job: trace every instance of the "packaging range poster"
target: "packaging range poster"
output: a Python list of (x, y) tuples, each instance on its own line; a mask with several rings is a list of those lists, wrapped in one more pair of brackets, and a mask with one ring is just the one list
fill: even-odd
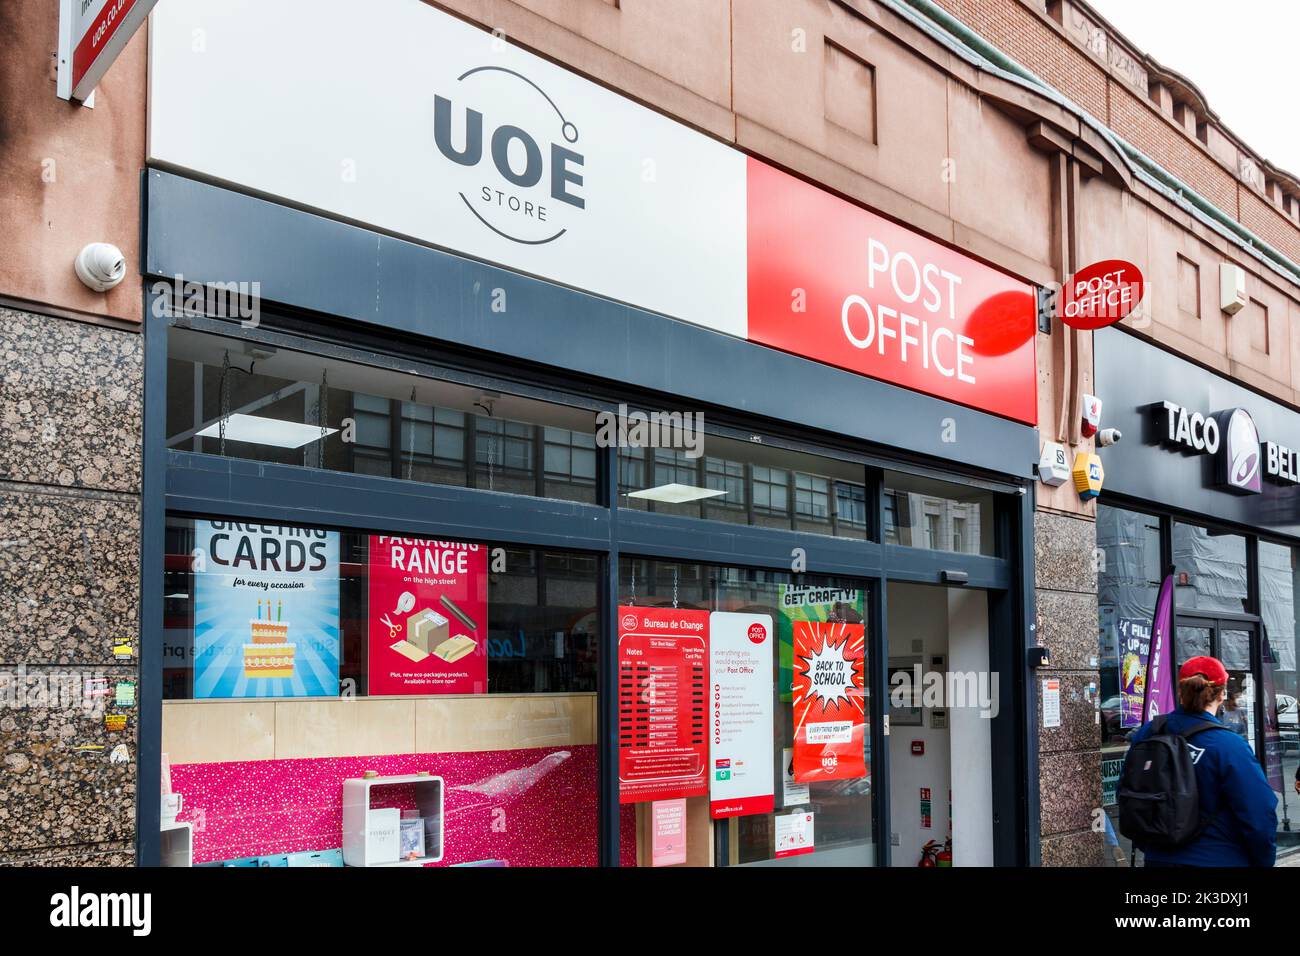
[(224, 521), (195, 521), (193, 697), (200, 698), (337, 696), (339, 691), (339, 540), (336, 532), (294, 526)]
[(707, 792), (708, 729), (709, 611), (631, 606), (620, 606), (617, 659), (619, 692), (619, 801), (623, 803), (669, 800), (702, 795)]
[(487, 547), (463, 542), (382, 536), (369, 537), (369, 599), (368, 604), (369, 694), (373, 696), (409, 694), (479, 694), (487, 692)]
[(774, 808), (775, 774), (772, 757), (774, 733), (773, 655), (775, 640), (772, 617), (764, 614), (713, 612), (709, 621), (711, 741), (710, 812), (713, 818), (770, 813)]
[(1143, 723), (1142, 715), (1143, 701), (1145, 697), (1147, 660), (1150, 653), (1151, 629), (1149, 622), (1121, 618), (1117, 621), (1120, 664), (1119, 684), (1121, 697), (1120, 728), (1136, 728)]
[(794, 676), (793, 680), (794, 774), (796, 782), (807, 783), (841, 779), (856, 779), (866, 776), (865, 743), (865, 641), (863, 625), (839, 622), (795, 621), (793, 625)]
[(777, 620), (778, 634), (778, 681), (781, 701), (792, 702), (793, 662), (793, 629), (796, 621), (847, 621), (857, 623), (863, 621), (863, 592), (855, 589), (780, 585), (778, 592), (779, 615)]

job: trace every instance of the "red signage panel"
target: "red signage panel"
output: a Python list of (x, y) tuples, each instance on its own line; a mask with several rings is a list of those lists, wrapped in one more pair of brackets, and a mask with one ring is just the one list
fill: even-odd
[(624, 606), (619, 608), (619, 749), (620, 803), (630, 803), (698, 796), (707, 792), (708, 720), (707, 702), (709, 619), (708, 611)]
[(1036, 423), (1035, 297), (1031, 286), (751, 158), (748, 162), (748, 334), (749, 340), (1031, 425)]
[(368, 592), (369, 695), (374, 696), (414, 694), (478, 694), (487, 693), (488, 627), (488, 559), (486, 546), (462, 542), (371, 535), (369, 543)]
[(865, 758), (866, 714), (865, 668), (865, 625), (826, 621), (795, 621), (793, 625), (794, 678), (792, 683), (794, 735), (793, 758), (795, 780), (800, 783), (862, 778), (869, 774)]

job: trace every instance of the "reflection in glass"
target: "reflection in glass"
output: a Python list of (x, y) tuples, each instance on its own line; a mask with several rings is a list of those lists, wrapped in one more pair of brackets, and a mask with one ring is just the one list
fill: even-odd
[(174, 327), (168, 335), (167, 447), (202, 453), (423, 482), (593, 503), (597, 501), (595, 419), (588, 411), (293, 351), (247, 344)]
[(1240, 613), (1248, 610), (1248, 594), (1245, 538), (1240, 535), (1216, 533), (1198, 526), (1175, 522), (1173, 529), (1173, 554), (1177, 571), (1175, 604), (1179, 611), (1206, 610)]
[(865, 471), (863, 465), (707, 434), (703, 436), (703, 454), (693, 458), (683, 449), (625, 447), (619, 450), (619, 490), (621, 507), (749, 525), (865, 539), (867, 526)]
[(1097, 512), (1096, 531), (1098, 552), (1098, 613), (1099, 715), (1102, 747), (1101, 760), (1103, 805), (1106, 815), (1106, 852), (1102, 861), (1107, 865), (1128, 865), (1131, 843), (1118, 832), (1117, 783), (1130, 736), (1141, 718), (1123, 707), (1123, 663), (1146, 646), (1160, 582), (1160, 523), (1158, 518), (1101, 504)]
[(993, 512), (993, 494), (983, 489), (886, 470), (884, 474), (884, 539), (887, 544), (976, 555), (994, 555), (995, 544), (992, 532)]
[(1300, 795), (1295, 788), (1300, 779), (1300, 687), (1297, 680), (1297, 636), (1295, 606), (1297, 565), (1295, 549), (1261, 540), (1258, 546), (1258, 568), (1261, 610), (1264, 621), (1264, 631), (1261, 643), (1261, 665), (1264, 725), (1263, 730), (1266, 775), (1278, 796), (1278, 851), (1294, 850), (1300, 843)]

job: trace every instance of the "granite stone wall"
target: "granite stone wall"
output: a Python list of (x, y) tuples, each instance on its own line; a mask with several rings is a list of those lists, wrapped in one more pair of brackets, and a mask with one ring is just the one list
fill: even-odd
[[(115, 655), (115, 644), (126, 640), (138, 655), (142, 446), (143, 338), (138, 333), (0, 307), (0, 865), (132, 865), (135, 859), (136, 706), (115, 704), (117, 686), (129, 687), (137, 680), (136, 658)], [(124, 729), (108, 729), (106, 716), (125, 715)]]
[[(1092, 519), (1039, 511), (1035, 521), (1035, 570), (1036, 626), (1039, 643), (1050, 650), (1050, 666), (1036, 673), (1036, 721), (1040, 757), (1039, 780), (1043, 866), (1090, 866), (1102, 864), (1103, 836), (1094, 830), (1095, 810), (1101, 807), (1100, 729), (1094, 697), (1099, 684), (1097, 583), (1094, 556), (1096, 546), (1095, 523)], [(1042, 717), (1042, 680), (1060, 678), (1060, 727), (1044, 728)]]

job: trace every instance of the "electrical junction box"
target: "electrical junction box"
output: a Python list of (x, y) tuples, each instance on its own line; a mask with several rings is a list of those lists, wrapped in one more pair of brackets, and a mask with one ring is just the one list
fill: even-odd
[(1233, 263), (1222, 262), (1219, 269), (1220, 287), (1220, 307), (1223, 312), (1231, 316), (1240, 311), (1248, 302), (1246, 291), (1246, 275), (1243, 268)]
[(1053, 442), (1046, 442), (1043, 447), (1041, 456), (1038, 465), (1038, 476), (1040, 481), (1049, 486), (1058, 486), (1064, 483), (1070, 476), (1070, 468), (1065, 448), (1062, 444)]

